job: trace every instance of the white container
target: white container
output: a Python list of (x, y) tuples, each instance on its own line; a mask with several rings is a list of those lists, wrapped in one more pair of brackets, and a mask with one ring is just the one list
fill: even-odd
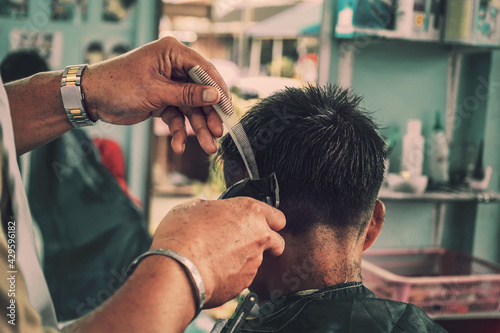
[(433, 183), (446, 183), (449, 181), (448, 168), (448, 163), (449, 149), (444, 129), (441, 123), (441, 116), (439, 112), (436, 112), (436, 118), (434, 127), (432, 133), (430, 147), (431, 145), (431, 149), (429, 155), (430, 177)]
[(414, 0), (400, 0), (397, 2), (396, 29), (398, 31), (398, 35), (404, 38), (409, 38), (412, 36), (413, 22), (413, 16)]
[(338, 6), (338, 19), (335, 31), (337, 37), (341, 37), (348, 38), (352, 37), (354, 33), (353, 19), (354, 9), (354, 5), (352, 0), (346, 0), (342, 1), (339, 1)]
[(403, 138), (402, 161), (402, 171), (409, 174), (409, 177), (416, 176), (420, 176), (422, 172), (424, 156), (424, 139), (421, 133), (421, 129), (422, 125), (420, 120), (416, 119), (409, 119), (407, 125), (407, 133)]

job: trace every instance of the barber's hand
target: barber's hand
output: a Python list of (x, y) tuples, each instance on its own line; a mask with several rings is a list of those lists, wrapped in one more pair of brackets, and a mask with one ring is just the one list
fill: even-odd
[(250, 198), (241, 197), (223, 200), (205, 201), (198, 199), (177, 206), (169, 212), (157, 228), (151, 248), (166, 248), (177, 252), (188, 258), (196, 265), (202, 276), (206, 289), (206, 308), (220, 305), (235, 297), (244, 289), (250, 285), (262, 261), (264, 252), (277, 256), (284, 251), (284, 240), (276, 231), (281, 230), (285, 225), (285, 217), (280, 211), (268, 205)]
[(171, 37), (167, 37), (148, 44), (121, 56), (88, 67), (82, 77), (82, 88), (86, 98), (87, 109), (93, 121), (99, 119), (105, 122), (122, 125), (136, 124), (152, 116), (159, 117), (168, 125), (173, 136), (172, 147), (176, 153), (182, 153), (187, 135), (184, 122), (184, 114), (188, 118), (203, 149), (208, 153), (214, 153), (216, 148), (213, 138), (222, 136), (223, 130), (221, 120), (212, 106), (220, 100), (218, 90), (212, 87), (191, 83), (187, 71), (199, 64), (217, 83), (230, 99), (229, 90), (214, 66), (193, 50)]

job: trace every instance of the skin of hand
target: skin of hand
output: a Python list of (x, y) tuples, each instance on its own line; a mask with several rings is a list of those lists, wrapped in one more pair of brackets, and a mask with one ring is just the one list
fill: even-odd
[[(143, 46), (118, 57), (103, 62), (88, 66), (82, 74), (82, 91), (85, 97), (85, 107), (90, 118), (94, 121), (100, 119), (105, 122), (122, 125), (136, 124), (152, 116), (161, 118), (168, 125), (173, 136), (172, 149), (179, 154), (184, 151), (184, 143), (187, 137), (184, 120), (184, 114), (188, 118), (203, 149), (208, 153), (216, 152), (216, 147), (213, 138), (221, 136), (223, 132), (222, 122), (212, 105), (218, 102), (220, 98), (218, 91), (212, 87), (195, 84), (189, 81), (188, 72), (193, 66), (200, 65), (215, 81), (230, 99), (229, 89), (213, 65), (193, 50), (170, 37), (166, 37)], [(17, 153), (21, 154), (57, 138), (73, 128), (68, 119), (61, 100), (60, 88), (62, 71), (56, 71), (36, 74), (28, 78), (12, 82), (5, 85), (9, 100), (14, 130)]]
[[(250, 198), (241, 197), (223, 200), (205, 201), (198, 199), (177, 206), (168, 213), (157, 228), (151, 248), (163, 248), (172, 250), (186, 257), (196, 265), (202, 276), (206, 290), (206, 308), (217, 306), (237, 296), (242, 290), (250, 285), (265, 255), (278, 256), (284, 251), (284, 240), (277, 232), (285, 226), (285, 219), (283, 214), (275, 208)], [(153, 255), (145, 258), (126, 282), (115, 294), (98, 308), (65, 328), (63, 332), (183, 332), (196, 313), (197, 300), (194, 296), (194, 290), (186, 273), (181, 265), (171, 258), (159, 255)]]
[(285, 226), (285, 216), (278, 210), (253, 198), (242, 197), (230, 199), (209, 201), (196, 199), (177, 206), (169, 212), (159, 225), (154, 236), (151, 248), (164, 248), (173, 250), (185, 256), (195, 264), (201, 273), (206, 289), (206, 308), (218, 306), (237, 296), (244, 289), (250, 285), (262, 261), (264, 255), (278, 256), (282, 254), (285, 244), (283, 239), (277, 232)]
[(161, 117), (173, 133), (172, 148), (177, 153), (182, 153), (187, 135), (184, 122), (184, 114), (188, 118), (199, 140), (200, 144), (207, 153), (214, 153), (216, 148), (213, 137), (220, 137), (223, 131), (221, 119), (211, 105), (217, 103), (220, 97), (217, 88), (190, 83), (188, 71), (197, 65), (201, 66), (218, 84), (229, 99), (230, 93), (222, 78), (213, 65), (193, 50), (171, 37), (167, 37), (148, 44), (124, 55), (88, 67), (82, 79), (87, 108), (92, 118), (115, 124), (128, 125), (138, 123), (152, 116)]

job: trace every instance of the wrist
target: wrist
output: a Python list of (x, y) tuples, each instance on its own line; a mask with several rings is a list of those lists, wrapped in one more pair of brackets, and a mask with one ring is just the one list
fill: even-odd
[(146, 259), (152, 257), (161, 258), (156, 260), (156, 265), (161, 265), (162, 261), (166, 259), (168, 264), (171, 264), (172, 260), (176, 262), (178, 267), (181, 267), (191, 287), (194, 303), (196, 310), (195, 315), (196, 317), (203, 308), (205, 301), (205, 287), (200, 273), (195, 265), (187, 258), (174, 251), (160, 248), (154, 248), (140, 255), (132, 261), (127, 271), (127, 275), (131, 275), (139, 265), (139, 264)]
[(115, 332), (162, 332), (167, 327), (169, 332), (183, 332), (195, 315), (195, 303), (191, 293), (190, 283), (182, 267), (175, 260), (158, 256), (150, 256), (145, 258), (121, 288), (97, 310), (89, 314), (89, 321), (84, 316), (77, 327), (84, 332), (94, 332), (98, 331)]

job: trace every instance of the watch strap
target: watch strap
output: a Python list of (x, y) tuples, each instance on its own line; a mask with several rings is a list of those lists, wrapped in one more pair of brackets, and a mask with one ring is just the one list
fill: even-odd
[(74, 127), (80, 127), (91, 126), (95, 124), (88, 116), (84, 106), (85, 97), (81, 90), (81, 77), (84, 70), (87, 66), (87, 64), (83, 64), (81, 65), (77, 65), (67, 66), (63, 72), (60, 89), (62, 101), (69, 120)]

